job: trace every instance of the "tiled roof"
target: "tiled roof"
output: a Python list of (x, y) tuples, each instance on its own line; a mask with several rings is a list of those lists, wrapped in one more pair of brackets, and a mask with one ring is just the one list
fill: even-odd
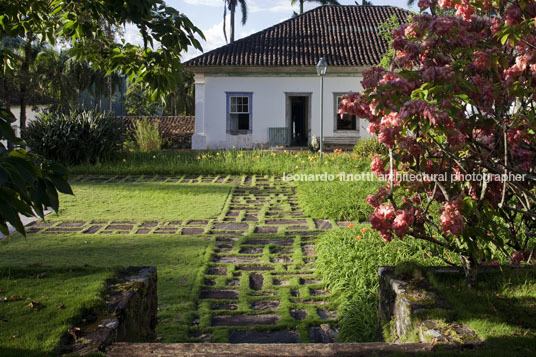
[(170, 138), (175, 136), (184, 135), (190, 135), (194, 134), (195, 126), (195, 116), (158, 116), (154, 117), (132, 116), (126, 116), (121, 118), (125, 121), (126, 125), (129, 129), (133, 128), (133, 123), (137, 120), (142, 119), (153, 120), (157, 120), (159, 123), (159, 129), (160, 133), (163, 138)]
[(334, 6), (318, 7), (301, 15), (239, 40), (227, 45), (206, 53), (185, 63), (186, 66), (206, 67), (210, 66), (315, 66), (320, 58), (324, 56), (329, 66), (364, 66), (378, 64), (389, 46), (378, 34), (378, 26), (395, 14), (403, 23), (411, 13), (405, 9), (389, 6)]

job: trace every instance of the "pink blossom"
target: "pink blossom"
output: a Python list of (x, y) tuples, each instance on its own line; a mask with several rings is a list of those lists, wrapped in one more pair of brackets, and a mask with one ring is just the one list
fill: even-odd
[(375, 155), (371, 162), (371, 170), (377, 177), (384, 174), (385, 172), (385, 164), (379, 155)]
[(439, 0), (438, 2), (439, 6), (443, 9), (452, 8), (455, 4), (454, 0)]
[(388, 195), (388, 191), (386, 187), (381, 187), (376, 195), (368, 195), (367, 199), (366, 200), (368, 204), (375, 208), (379, 207), (385, 200), (386, 196)]
[(440, 219), (440, 223), (442, 228), (445, 233), (450, 233), (454, 235), (454, 236), (458, 236), (462, 234), (464, 229), (465, 223), (462, 215), (459, 209), (460, 205), (460, 201), (446, 202), (441, 210), (442, 212)]
[(515, 26), (520, 24), (522, 20), (522, 12), (520, 8), (517, 4), (511, 4), (506, 10), (504, 16), (505, 23), (509, 26)]
[(466, 21), (471, 21), (471, 16), (475, 13), (475, 9), (471, 6), (468, 0), (460, 0), (460, 3), (455, 5), (456, 11), (457, 9), (456, 15), (461, 17)]
[(482, 51), (474, 51), (473, 56), (473, 63), (476, 69), (478, 70), (482, 70), (487, 69), (488, 65), (488, 56), (486, 52)]
[(394, 232), (399, 238), (403, 238), (409, 231), (409, 227), (413, 224), (414, 218), (410, 212), (406, 210), (398, 210), (395, 218), (392, 224), (392, 228)]
[(515, 264), (520, 264), (528, 260), (531, 254), (531, 252), (529, 251), (517, 251), (512, 254), (512, 262)]
[(378, 83), (383, 77), (385, 73), (385, 69), (381, 67), (371, 67), (371, 68), (364, 71), (363, 72), (363, 79), (361, 83), (364, 89), (368, 89), (371, 88), (376, 87)]
[(422, 9), (428, 8), (432, 6), (432, 2), (429, 0), (419, 0), (418, 5), (418, 6)]

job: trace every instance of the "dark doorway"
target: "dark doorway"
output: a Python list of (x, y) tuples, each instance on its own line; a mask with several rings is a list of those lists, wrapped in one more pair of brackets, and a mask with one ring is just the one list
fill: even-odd
[(294, 146), (307, 146), (308, 142), (308, 130), (307, 126), (308, 110), (308, 96), (289, 96), (290, 101), (291, 113), (290, 112), (291, 119), (290, 123), (291, 145)]

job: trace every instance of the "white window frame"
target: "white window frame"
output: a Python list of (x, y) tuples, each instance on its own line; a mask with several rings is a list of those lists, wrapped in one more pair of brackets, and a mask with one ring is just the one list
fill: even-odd
[[(227, 99), (226, 108), (227, 123), (226, 128), (227, 133), (236, 134), (248, 134), (252, 133), (252, 102), (253, 92), (226, 92)], [(249, 129), (238, 129), (238, 122), (234, 126), (232, 115), (240, 115), (243, 114), (249, 114)], [(244, 102), (240, 103), (241, 104), (236, 103), (234, 112), (232, 109), (233, 105), (233, 98), (247, 98), (248, 101), (247, 106), (247, 111), (238, 110), (240, 106), (244, 106)]]

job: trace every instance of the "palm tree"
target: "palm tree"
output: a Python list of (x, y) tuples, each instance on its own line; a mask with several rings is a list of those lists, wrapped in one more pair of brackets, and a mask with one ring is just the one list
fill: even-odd
[(299, 2), (300, 10), (300, 15), (303, 14), (304, 10), (304, 3), (307, 2), (316, 2), (321, 4), (322, 5), (340, 5), (338, 1), (336, 0), (291, 0), (291, 5), (294, 5)]
[(242, 25), (245, 25), (247, 21), (247, 17), (248, 13), (246, 0), (224, 0), (224, 20), (223, 25), (224, 35), (227, 42), (229, 42), (227, 38), (226, 25), (226, 21), (227, 9), (230, 13), (230, 43), (233, 43), (235, 39), (235, 14), (237, 6), (240, 5), (242, 14)]
[(33, 66), (36, 77), (37, 76), (38, 82), (43, 94), (60, 101), (62, 105), (68, 104), (74, 100), (75, 96), (72, 90), (72, 82), (67, 69), (70, 56), (67, 51), (58, 52), (53, 47), (47, 47), (38, 54)]
[(113, 105), (113, 98), (118, 89), (121, 89), (123, 84), (123, 77), (116, 71), (113, 72), (107, 75), (108, 74), (98, 71), (93, 71), (90, 80), (89, 92), (93, 96), (95, 100), (98, 100), (98, 104), (99, 110), (104, 112), (103, 99), (108, 99), (108, 112), (112, 113)]
[(73, 57), (68, 60), (67, 66), (67, 74), (70, 80), (73, 84), (77, 91), (77, 100), (79, 108), (82, 109), (82, 94), (90, 85), (92, 73), (91, 66), (85, 61), (80, 61)]

